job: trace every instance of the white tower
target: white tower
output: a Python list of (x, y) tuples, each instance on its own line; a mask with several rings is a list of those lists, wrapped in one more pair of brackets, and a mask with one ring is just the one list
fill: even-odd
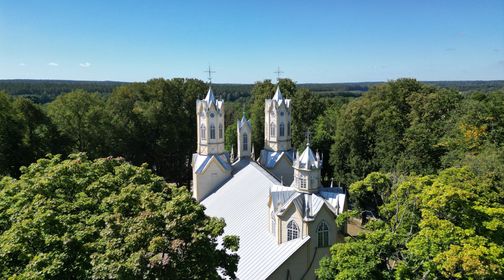
[(205, 99), (196, 101), (197, 127), (197, 151), (192, 157), (193, 177), (192, 188), (193, 196), (197, 201), (201, 201), (223, 184), (231, 175), (232, 168), (230, 162), (230, 157), (228, 153), (224, 151), (224, 101), (216, 99), (210, 86)]
[(215, 154), (220, 154), (224, 152), (224, 104), (223, 100), (217, 100), (214, 95), (214, 94), (210, 86), (205, 99), (196, 101), (197, 122), (198, 132), (198, 147), (197, 152), (202, 155)]
[(249, 158), (251, 157), (252, 149), (252, 145), (251, 140), (252, 134), (250, 121), (246, 119), (245, 114), (244, 112), (241, 120), (237, 120), (237, 138), (238, 158), (248, 157)]
[(273, 151), (285, 151), (291, 149), (291, 112), (290, 99), (284, 99), (281, 93), (279, 85), (276, 90), (276, 91), (272, 99), (265, 100), (265, 129), (264, 133), (265, 137), (265, 149)]
[(290, 100), (283, 97), (278, 85), (276, 91), (272, 99), (265, 99), (265, 122), (264, 126), (265, 144), (264, 148), (260, 154), (259, 163), (277, 177), (277, 179), (282, 181), (289, 186), (293, 180), (293, 166), (294, 152), (291, 145), (291, 111)]

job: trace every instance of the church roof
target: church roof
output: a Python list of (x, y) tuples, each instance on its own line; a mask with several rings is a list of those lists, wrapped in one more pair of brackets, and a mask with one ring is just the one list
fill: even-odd
[(213, 91), (211, 87), (210, 86), (206, 96), (204, 100), (209, 104), (212, 103), (216, 103), (216, 99), (214, 95)]
[(241, 257), (238, 264), (237, 279), (265, 279), (272, 273), (305, 243), (310, 239), (309, 237), (301, 238), (278, 244), (276, 238), (270, 233), (268, 224), (269, 208), (267, 204), (270, 186), (279, 182), (255, 162), (251, 161), (237, 172), (234, 176), (215, 192), (201, 202), (206, 208), (205, 213), (210, 216), (223, 217), (226, 223), (224, 235), (238, 235), (240, 239), (240, 247), (237, 253)]
[(269, 169), (273, 168), (280, 161), (283, 156), (286, 156), (290, 162), (293, 162), (294, 158), (294, 151), (295, 150), (292, 149), (285, 151), (276, 151), (262, 150), (260, 154), (260, 161), (261, 165)]
[(276, 91), (273, 97), (273, 100), (276, 100), (278, 102), (282, 101), (284, 99), (279, 86), (277, 86)]
[(231, 170), (232, 167), (229, 163), (229, 156), (228, 154), (202, 155), (195, 153), (193, 156), (194, 169), (196, 173), (200, 174), (203, 170), (205, 170), (206, 167), (211, 161), (214, 157), (225, 170)]
[(277, 215), (282, 216), (291, 205), (294, 205), (301, 214), (305, 221), (311, 221), (319, 212), (323, 205), (325, 205), (336, 215), (340, 214), (344, 209), (346, 200), (344, 191), (340, 188), (322, 188), (316, 193), (309, 193), (297, 192), (294, 188), (280, 185), (275, 185), (270, 188), (271, 201)]
[(239, 128), (242, 128), (245, 124), (249, 126), (250, 128), (251, 126), (250, 121), (246, 119), (245, 114), (244, 112), (242, 118), (239, 122)]
[(296, 159), (295, 165), (296, 167), (306, 169), (321, 168), (321, 161), (317, 159), (315, 155), (309, 146), (308, 144), (306, 148), (298, 159)]

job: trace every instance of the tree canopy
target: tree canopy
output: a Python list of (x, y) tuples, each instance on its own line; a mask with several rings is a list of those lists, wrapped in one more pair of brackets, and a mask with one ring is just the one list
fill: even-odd
[(331, 247), (331, 256), (322, 260), (317, 275), (322, 279), (504, 279), (504, 183), (504, 141), (502, 116), (504, 116), (504, 96), (502, 92), (463, 95), (455, 91), (437, 88), (409, 79), (400, 79), (374, 88), (362, 97), (343, 105), (333, 116), (337, 119), (331, 152), (331, 158), (336, 178), (347, 183), (352, 211), (338, 218), (338, 224), (345, 225), (345, 219), (352, 215), (358, 218), (371, 217), (360, 235), (346, 238), (346, 242)]
[(19, 179), (4, 177), (0, 182), (0, 270), (2, 278), (17, 279), (100, 279), (109, 278), (132, 279), (220, 279), (220, 275), (233, 277), (237, 267), (238, 256), (232, 252), (238, 249), (238, 238), (231, 236), (224, 236), (222, 246), (218, 246), (217, 238), (222, 235), (225, 224), (222, 219), (206, 217), (203, 206), (194, 201), (187, 190), (166, 182), (144, 166), (136, 167), (119, 158), (105, 158), (90, 160), (83, 153), (70, 155), (65, 161), (58, 155), (41, 159), (27, 167), (22, 168), (22, 174)]
[(334, 245), (331, 249), (331, 256), (322, 260), (317, 274), (320, 279), (501, 279), (504, 275), (504, 204), (502, 199), (503, 183), (487, 176), (478, 176), (468, 167), (446, 169), (437, 175), (423, 176), (410, 176), (391, 186), (388, 174), (373, 173), (352, 185), (350, 194), (359, 197), (371, 191), (373, 197), (381, 193), (384, 199), (373, 202), (372, 208), (377, 206), (379, 219), (370, 221), (366, 226), (367, 231), (356, 237), (347, 237), (346, 242)]

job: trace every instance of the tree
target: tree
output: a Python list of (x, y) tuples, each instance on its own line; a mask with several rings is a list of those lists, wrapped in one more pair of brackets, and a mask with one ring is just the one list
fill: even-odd
[(17, 113), (19, 119), (23, 125), (23, 140), (19, 159), (19, 166), (26, 166), (49, 153), (65, 153), (69, 144), (67, 139), (62, 136), (58, 131), (58, 129), (48, 116), (45, 110), (39, 104), (34, 104), (31, 100), (24, 98), (16, 98), (13, 103), (13, 106)]
[(134, 163), (139, 164), (146, 162), (160, 175), (166, 179), (179, 185), (188, 184), (191, 177), (191, 171), (190, 166), (192, 153), (196, 150), (196, 121), (195, 104), (197, 96), (205, 92), (205, 84), (199, 80), (183, 79), (174, 79), (170, 80), (154, 79), (145, 83), (140, 83), (123, 86), (115, 90), (107, 102), (107, 108), (113, 117), (112, 130), (113, 154), (123, 156)]
[[(383, 204), (377, 208), (380, 220), (370, 222), (366, 226), (367, 231), (355, 238), (348, 237), (346, 243), (336, 244), (331, 248), (331, 257), (323, 260), (317, 274), (322, 279), (410, 279), (501, 279), (504, 275), (504, 204), (499, 196), (502, 192), (502, 186), (492, 174), (476, 174), (468, 167), (445, 169), (437, 175), (423, 176), (411, 176), (393, 184), (389, 195), (383, 199)], [(377, 195), (373, 192), (362, 192), (363, 187), (373, 190), (387, 189), (383, 183), (384, 174), (374, 174), (362, 181), (356, 182), (350, 190), (350, 196), (355, 192), (366, 195), (371, 199)]]
[(378, 171), (398, 173), (430, 174), (442, 168), (442, 159), (450, 152), (445, 139), (446, 131), (454, 125), (451, 116), (458, 110), (461, 96), (452, 90), (445, 90), (422, 84), (413, 79), (400, 79), (381, 85), (375, 86), (364, 96), (348, 103), (341, 108), (336, 126), (338, 127), (334, 137), (334, 143), (331, 148), (331, 163), (335, 168), (334, 172), (336, 178), (348, 184), (361, 179), (371, 172)]
[(324, 107), (318, 96), (309, 91), (308, 89), (300, 88), (295, 93), (292, 99), (292, 131), (292, 145), (298, 149), (303, 150), (306, 143), (306, 134), (309, 130), (312, 134), (315, 130), (315, 120), (324, 112)]
[(87, 152), (91, 157), (108, 156), (110, 149), (107, 145), (109, 142), (110, 122), (110, 118), (105, 109), (105, 100), (97, 93), (89, 93), (82, 90), (76, 90), (69, 93), (59, 96), (52, 102), (48, 106), (48, 113), (51, 119), (57, 126), (62, 135), (71, 141), (70, 150), (73, 152)]
[(17, 174), (18, 167), (20, 166), (18, 160), (20, 156), (20, 150), (22, 146), (23, 138), (23, 127), (22, 122), (17, 115), (11, 98), (5, 93), (0, 91), (0, 175)]
[(6, 176), (0, 181), (0, 271), (2, 278), (23, 279), (29, 278), (48, 279), (87, 278), (154, 279), (218, 279), (221, 275), (233, 277), (237, 267), (238, 255), (229, 253), (238, 249), (238, 237), (224, 236), (222, 247), (217, 248), (217, 238), (222, 235), (225, 224), (222, 219), (206, 217), (204, 207), (194, 201), (187, 190), (167, 183), (144, 166), (137, 167), (127, 163), (122, 158), (105, 158), (90, 160), (83, 154), (73, 154), (65, 161), (59, 155), (41, 159), (28, 167), (22, 168), (22, 176), (17, 180)]

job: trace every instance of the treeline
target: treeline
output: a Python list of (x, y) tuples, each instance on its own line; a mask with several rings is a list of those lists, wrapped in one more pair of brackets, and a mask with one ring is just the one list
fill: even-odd
[[(36, 103), (44, 104), (50, 102), (55, 99), (58, 95), (70, 92), (77, 89), (82, 89), (89, 92), (98, 92), (105, 95), (111, 94), (114, 89), (119, 86), (129, 84), (124, 82), (106, 81), (82, 81), (60, 80), (21, 80), (0, 80), (0, 91), (4, 91), (12, 95), (25, 97), (30, 99)], [(305, 88), (318, 95), (329, 98), (336, 97), (343, 97), (352, 98), (359, 97), (375, 85), (384, 84), (384, 82), (359, 82), (355, 83), (311, 83), (297, 84), (298, 87)], [(489, 92), (504, 89), (504, 81), (498, 80), (494, 81), (428, 81), (424, 83), (439, 87), (450, 88), (463, 93), (476, 92)], [(251, 96), (254, 84), (213, 84), (215, 89), (224, 100), (243, 102), (248, 100)]]
[(81, 89), (90, 92), (98, 92), (105, 95), (112, 93), (113, 89), (126, 83), (121, 82), (107, 81), (83, 81), (61, 80), (0, 80), (0, 91), (4, 91), (15, 96), (21, 96), (29, 99), (36, 103), (44, 104), (54, 100), (58, 95), (70, 92), (77, 89)]

